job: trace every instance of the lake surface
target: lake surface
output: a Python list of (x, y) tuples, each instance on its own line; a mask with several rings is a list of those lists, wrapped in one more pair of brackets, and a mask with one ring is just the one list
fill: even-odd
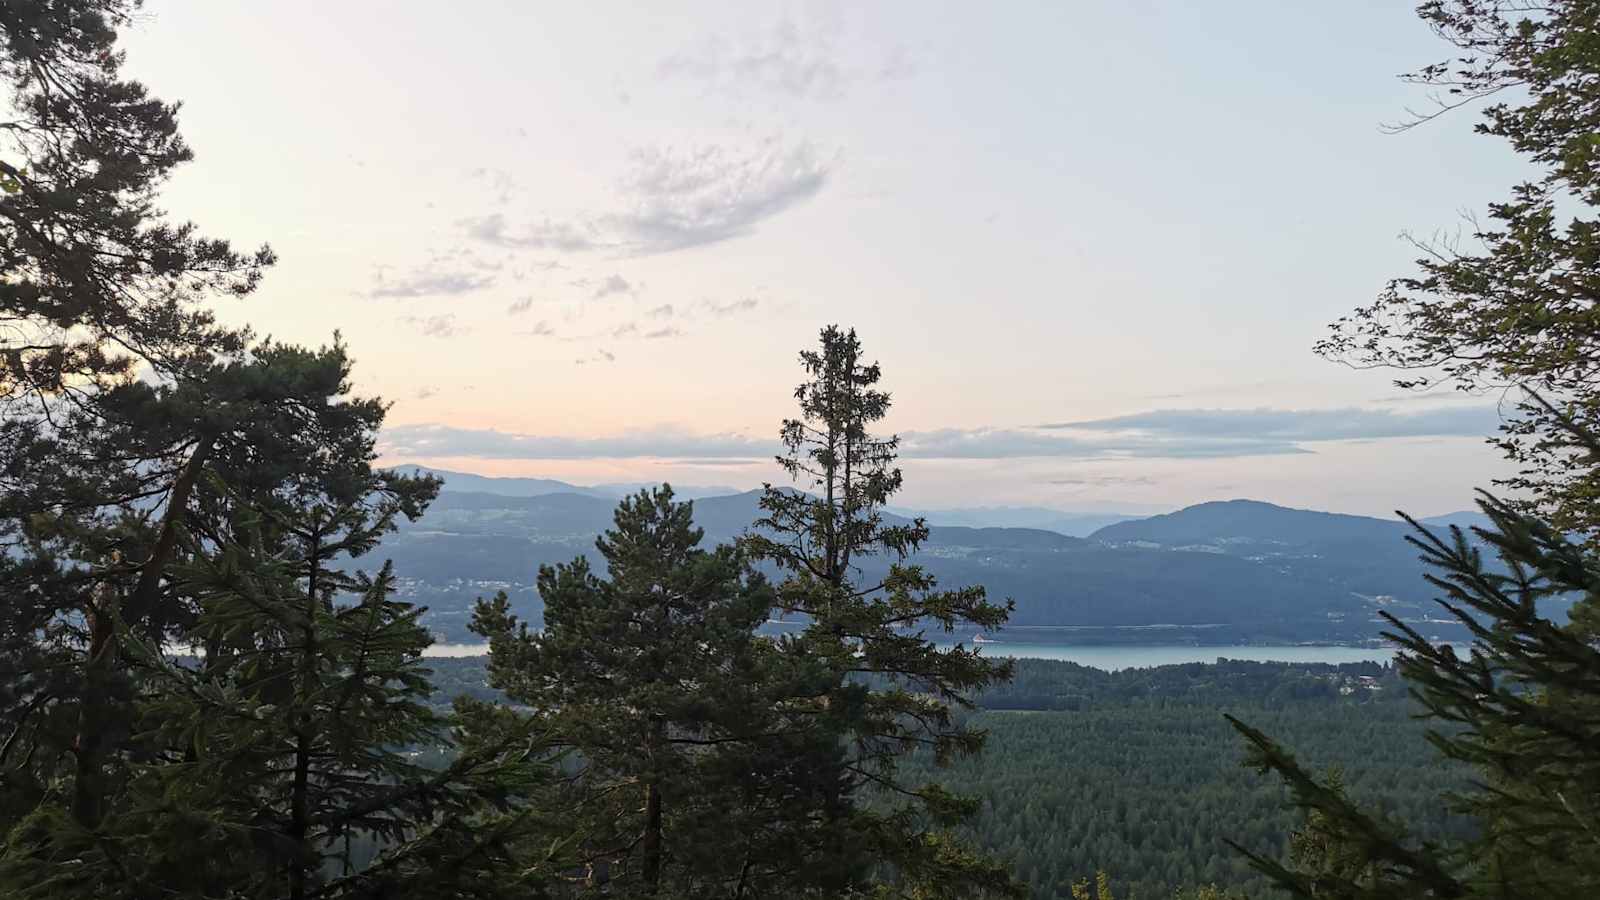
[[(1144, 645), (1094, 646), (1065, 644), (987, 642), (980, 645), (986, 655), (1019, 658), (1037, 658), (1068, 661), (1108, 671), (1195, 662), (1212, 663), (1221, 658), (1236, 660), (1315, 663), (1390, 662), (1396, 650), (1386, 647), (1234, 645), (1230, 646)], [(427, 657), (465, 657), (486, 655), (487, 644), (467, 644), (436, 644), (424, 653)]]

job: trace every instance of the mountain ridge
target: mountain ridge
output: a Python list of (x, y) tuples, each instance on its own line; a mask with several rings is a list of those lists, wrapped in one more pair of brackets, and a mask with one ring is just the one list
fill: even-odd
[(1293, 508), (1256, 500), (1234, 499), (1195, 504), (1173, 512), (1109, 525), (1094, 532), (1090, 537), (1108, 543), (1143, 541), (1165, 544), (1201, 542), (1221, 538), (1235, 538), (1284, 543), (1399, 537), (1411, 528), (1401, 520)]
[[(1381, 607), (1453, 639), (1447, 625), (1438, 625), (1416, 550), (1402, 539), (1410, 527), (1397, 520), (1292, 509), (1258, 501), (1216, 501), (1160, 516), (1105, 526), (1092, 538), (1079, 538), (1044, 529), (960, 526), (930, 522), (930, 536), (908, 562), (924, 566), (943, 586), (984, 585), (995, 600), (1015, 600), (1014, 626), (1069, 629), (1073, 640), (1131, 640), (1135, 629), (1160, 627), (1163, 641), (1356, 641), (1373, 639), (1381, 628), (1374, 616)], [(585, 555), (595, 564), (594, 539), (611, 525), (616, 499), (569, 492), (520, 497), (445, 489), (420, 521), (403, 525), (384, 549), (418, 601), (430, 606), (428, 626), (453, 639), (462, 639), (473, 599), (507, 589), (518, 611), (536, 623), (541, 609), (533, 584), (537, 568)], [(760, 518), (759, 490), (693, 500), (694, 518), (708, 545), (733, 540)], [(888, 574), (889, 561), (879, 555), (857, 559), (863, 583), (875, 583)], [(885, 512), (889, 525), (910, 521)]]

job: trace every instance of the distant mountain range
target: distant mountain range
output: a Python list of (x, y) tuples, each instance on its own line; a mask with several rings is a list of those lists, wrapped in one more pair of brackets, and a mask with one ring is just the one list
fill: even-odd
[[(947, 585), (983, 584), (994, 598), (1011, 598), (1017, 604), (1006, 639), (1091, 642), (1359, 641), (1377, 636), (1376, 611), (1384, 608), (1447, 638), (1461, 637), (1460, 626), (1439, 620), (1415, 550), (1403, 540), (1410, 526), (1396, 520), (1292, 509), (1255, 501), (1202, 503), (1173, 513), (1106, 524), (1083, 538), (1048, 529), (947, 524), (931, 517), (931, 537), (915, 558)], [(430, 606), (427, 622), (444, 640), (464, 640), (471, 600), (505, 588), (523, 614), (537, 621), (540, 608), (532, 584), (538, 567), (593, 553), (593, 539), (610, 525), (616, 499), (609, 486), (585, 488), (541, 479), (486, 478), (446, 472), (445, 488), (422, 521), (408, 524), (383, 545), (412, 597)], [(709, 543), (733, 540), (759, 518), (759, 491), (696, 497), (694, 514)], [(1429, 520), (1430, 524), (1475, 523), (1476, 513), (1460, 513)], [(870, 558), (862, 562), (865, 579), (883, 575), (886, 561)]]
[[(506, 476), (487, 476), (430, 468), (412, 464), (393, 466), (394, 470), (410, 474), (430, 474), (443, 479), (446, 490), (476, 492), (505, 496), (524, 497), (540, 496), (558, 493), (568, 493), (617, 499), (647, 487), (653, 487), (655, 483), (606, 483), (588, 486), (581, 486), (553, 479)], [(705, 496), (717, 496), (738, 493), (738, 488), (726, 486), (673, 486), (679, 496), (689, 499)]]
[(1093, 539), (1112, 544), (1134, 542), (1173, 547), (1202, 545), (1219, 549), (1234, 544), (1262, 547), (1281, 545), (1302, 545), (1350, 541), (1388, 541), (1402, 537), (1410, 528), (1401, 521), (1289, 508), (1252, 500), (1231, 500), (1202, 503), (1173, 512), (1109, 525), (1094, 532)]
[[(1413, 532), (1410, 525), (1400, 520), (1295, 509), (1249, 499), (1201, 503), (1172, 513), (1114, 522), (1091, 533), (1092, 538), (1108, 543), (1143, 542), (1166, 546), (1205, 545), (1219, 548), (1230, 545), (1314, 545), (1349, 542), (1390, 542)], [(1479, 512), (1458, 512), (1417, 520), (1425, 526), (1447, 527), (1453, 524), (1468, 528), (1488, 524), (1488, 518)]]
[[(924, 509), (892, 509), (904, 518), (921, 517), (940, 524), (983, 528), (1032, 528), (1054, 531), (1071, 536), (1084, 537), (1104, 526), (1139, 517), (1135, 513), (1095, 511), (1075, 512), (1049, 508), (1021, 506)], [(431, 474), (444, 480), (446, 490), (473, 492), (505, 496), (527, 497), (566, 493), (615, 499), (655, 485), (651, 483), (611, 483), (583, 486), (552, 479), (484, 476), (407, 464), (395, 467), (399, 472)], [(683, 499), (695, 499), (740, 494), (738, 488), (715, 485), (675, 485), (674, 492)]]
[(1102, 527), (1141, 517), (1140, 514), (1121, 512), (1069, 512), (1055, 509), (1036, 507), (1001, 506), (994, 507), (954, 508), (921, 510), (895, 509), (897, 513), (911, 517), (919, 516), (930, 522), (953, 526), (1023, 528), (1044, 529), (1071, 536), (1086, 537)]

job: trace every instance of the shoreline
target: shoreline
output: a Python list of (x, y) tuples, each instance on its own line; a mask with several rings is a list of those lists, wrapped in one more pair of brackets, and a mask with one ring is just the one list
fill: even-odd
[[(1386, 662), (1392, 660), (1399, 647), (1387, 644), (1244, 642), (1193, 643), (1101, 643), (1097, 644), (987, 641), (976, 646), (988, 655), (1018, 659), (1036, 659), (1065, 661), (1108, 670), (1194, 663), (1214, 663), (1220, 659), (1244, 661), (1297, 663)], [(480, 643), (439, 643), (424, 652), (426, 658), (481, 658), (487, 655), (488, 645)], [(959, 644), (952, 642), (941, 647), (972, 646), (970, 642)]]

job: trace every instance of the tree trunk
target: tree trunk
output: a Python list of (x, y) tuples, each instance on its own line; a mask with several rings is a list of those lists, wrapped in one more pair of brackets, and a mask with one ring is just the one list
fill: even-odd
[(215, 439), (208, 435), (201, 438), (200, 442), (174, 482), (168, 498), (160, 532), (151, 554), (141, 568), (138, 580), (128, 604), (126, 617), (129, 622), (138, 622), (148, 617), (153, 620), (152, 634), (157, 637), (164, 622), (157, 614), (160, 581), (176, 547), (179, 527), (185, 513), (189, 497), (215, 445)]
[(664, 721), (656, 720), (651, 727), (648, 763), (651, 771), (646, 787), (644, 832), (642, 841), (644, 890), (647, 897), (659, 894), (663, 853), (663, 821), (662, 800), (659, 786), (661, 761), (666, 745), (666, 725)]
[(290, 900), (305, 900), (307, 872), (305, 840), (308, 827), (309, 739), (303, 731), (296, 737), (295, 762), (289, 835), (293, 842), (295, 856), (291, 862), (290, 875)]
[(659, 786), (654, 782), (647, 784), (645, 810), (645, 830), (643, 838), (643, 873), (646, 895), (655, 897), (659, 892), (662, 863), (662, 807)]
[[(112, 723), (113, 706), (110, 693), (117, 667), (115, 631), (119, 600), (115, 586), (108, 582), (98, 587), (86, 610), (90, 637), (85, 673), (84, 693), (74, 745), (75, 769), (72, 809), (75, 820), (86, 828), (97, 828), (103, 815), (105, 798), (104, 773), (106, 734)], [(133, 593), (124, 607), (126, 619), (132, 623), (150, 618), (158, 638), (162, 622), (156, 615), (161, 578), (176, 547), (178, 529), (194, 485), (214, 445), (214, 438), (204, 436), (174, 482), (163, 517), (162, 526), (152, 553), (142, 566)], [(114, 556), (114, 567), (120, 567), (121, 557)]]
[[(312, 715), (310, 710), (302, 709), (296, 735), (289, 835), (296, 850), (290, 872), (290, 900), (305, 900), (309, 850), (305, 842), (309, 829), (309, 777)], [(302, 705), (312, 691), (316, 661), (316, 618), (320, 609), (318, 580), (320, 557), (320, 531), (314, 530), (310, 540), (305, 613), (306, 618), (299, 685), (296, 690)]]
[(110, 726), (112, 680), (116, 665), (115, 620), (117, 601), (116, 587), (108, 582), (97, 586), (87, 612), (90, 641), (85, 669), (85, 683), (74, 745), (75, 755), (75, 771), (72, 808), (74, 819), (86, 829), (95, 829), (102, 820), (105, 794), (104, 777), (105, 733)]

